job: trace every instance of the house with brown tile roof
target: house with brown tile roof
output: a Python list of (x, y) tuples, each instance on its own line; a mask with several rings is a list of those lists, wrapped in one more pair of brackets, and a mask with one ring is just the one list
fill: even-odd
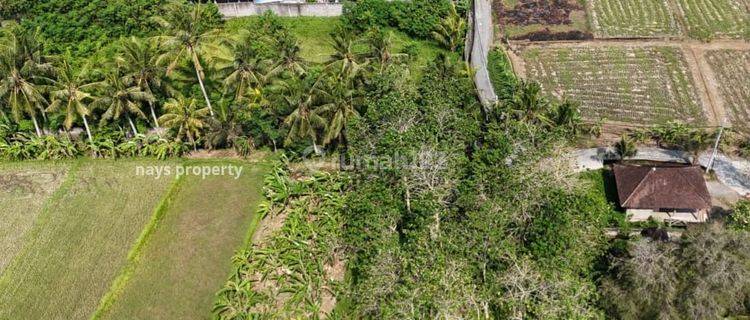
[(711, 206), (711, 197), (708, 191), (701, 167), (697, 166), (622, 165), (616, 163), (613, 167), (620, 206), (625, 209), (630, 221), (644, 221), (650, 218), (660, 221), (694, 223), (707, 221)]

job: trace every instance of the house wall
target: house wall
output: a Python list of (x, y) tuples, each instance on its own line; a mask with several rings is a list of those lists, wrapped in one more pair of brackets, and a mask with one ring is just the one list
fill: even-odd
[(663, 221), (667, 220), (672, 221), (676, 221), (692, 223), (698, 223), (707, 221), (708, 215), (705, 210), (694, 212), (668, 212), (656, 211), (648, 209), (627, 209), (626, 214), (630, 222), (646, 221), (650, 218), (656, 221)]
[(217, 3), (220, 13), (224, 16), (229, 18), (234, 17), (238, 17), (260, 15), (269, 10), (280, 16), (285, 17), (313, 16), (326, 17), (341, 16), (343, 9), (343, 5), (339, 3), (276, 3), (258, 4), (250, 2), (234, 2), (230, 3)]

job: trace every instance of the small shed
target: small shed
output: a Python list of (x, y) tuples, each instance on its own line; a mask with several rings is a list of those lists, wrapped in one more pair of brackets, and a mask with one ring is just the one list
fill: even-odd
[(697, 166), (672, 166), (615, 164), (613, 167), (620, 206), (625, 209), (630, 221), (644, 221), (650, 218), (659, 221), (694, 223), (707, 221), (711, 205), (711, 197), (708, 191), (701, 167)]

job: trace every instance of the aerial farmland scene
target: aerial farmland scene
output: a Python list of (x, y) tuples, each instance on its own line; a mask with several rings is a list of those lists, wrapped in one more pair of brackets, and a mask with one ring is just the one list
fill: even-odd
[(0, 320), (75, 319), (699, 319), (750, 319), (750, 0), (0, 0)]

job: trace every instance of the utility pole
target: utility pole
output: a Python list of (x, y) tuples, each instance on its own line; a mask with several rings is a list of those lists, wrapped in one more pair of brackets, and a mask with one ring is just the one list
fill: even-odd
[(714, 149), (713, 149), (711, 157), (708, 164), (706, 168), (706, 173), (709, 173), (714, 161), (717, 154), (718, 148), (719, 143), (723, 132), (724, 127), (723, 123), (722, 123), (714, 145)]

